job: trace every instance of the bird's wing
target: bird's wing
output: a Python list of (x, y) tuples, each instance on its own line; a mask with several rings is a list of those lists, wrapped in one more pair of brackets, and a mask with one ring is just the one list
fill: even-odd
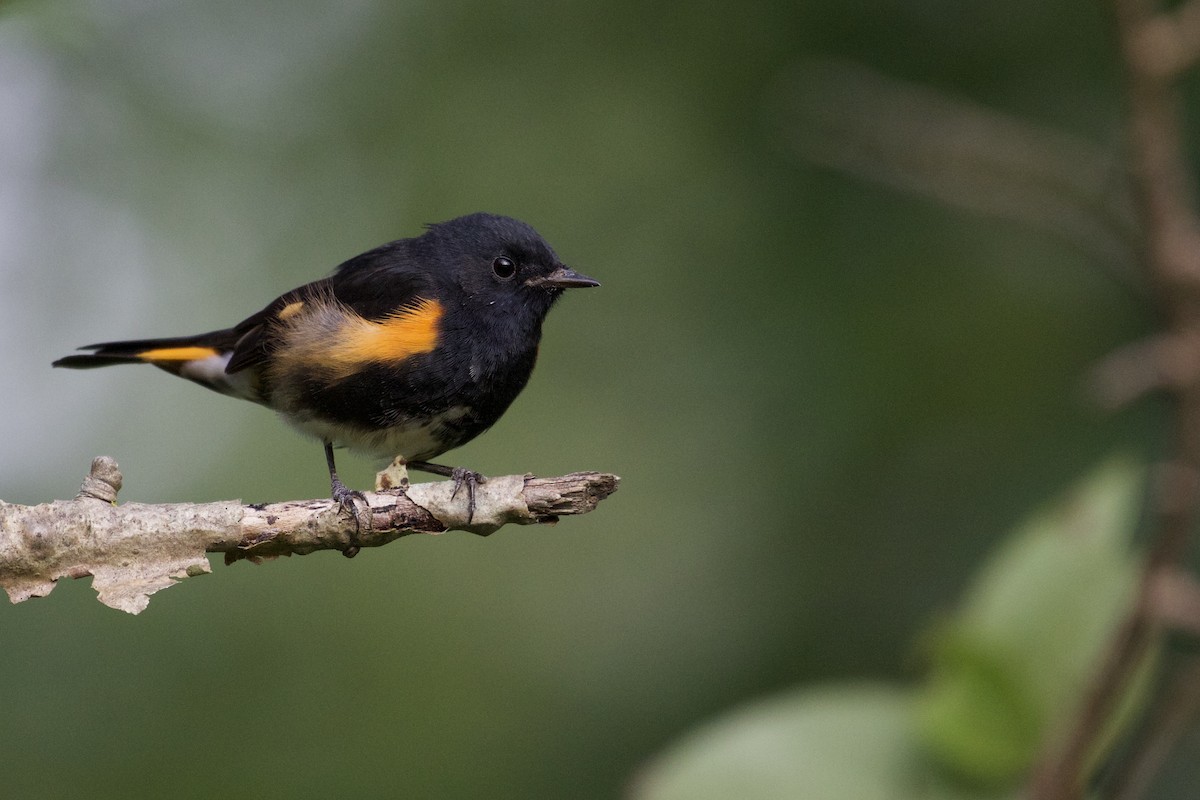
[[(428, 337), (428, 327), (437, 322), (432, 318), (430, 277), (413, 269), (402, 269), (391, 260), (383, 247), (356, 257), (342, 265), (332, 277), (310, 283), (282, 295), (260, 311), (244, 320), (233, 329), (239, 337), (226, 370), (230, 374), (267, 363), (290, 325), (313, 324), (303, 337), (306, 351), (310, 351), (324, 339), (333, 347), (336, 340), (346, 339), (340, 332), (365, 321), (385, 326), (392, 352), (415, 332), (422, 334), (422, 341)], [(437, 305), (436, 314), (440, 317), (441, 307)]]
[(282, 324), (304, 309), (307, 303), (315, 302), (318, 298), (332, 296), (328, 278), (299, 287), (278, 297), (261, 310), (236, 325), (233, 330), (238, 337), (231, 357), (226, 367), (226, 372), (231, 374), (249, 368), (263, 365), (269, 358), (274, 347), (278, 332)]

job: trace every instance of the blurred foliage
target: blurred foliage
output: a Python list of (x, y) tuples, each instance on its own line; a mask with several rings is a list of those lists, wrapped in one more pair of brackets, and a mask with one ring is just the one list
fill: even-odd
[[(932, 637), (932, 674), (919, 707), (922, 740), (949, 769), (979, 785), (1004, 785), (1020, 778), (1032, 763), (1046, 737), (1058, 733), (1071, 718), (1113, 632), (1133, 598), (1139, 561), (1131, 556), (1128, 543), (1141, 507), (1144, 471), (1122, 463), (1110, 463), (1052, 509), (1034, 515), (1009, 536), (970, 586), (963, 608)], [(1145, 695), (1145, 676), (1126, 704), (1132, 711), (1137, 695)]]
[[(833, 798), (1002, 798), (1019, 796), (1022, 778), (1046, 736), (1058, 731), (1078, 705), (1091, 670), (1132, 594), (1138, 568), (1127, 544), (1135, 523), (1144, 477), (1141, 470), (1116, 461), (1099, 470), (1067, 498), (1022, 524), (989, 560), (969, 590), (961, 609), (935, 633), (931, 675), (916, 691), (882, 685), (833, 685), (763, 702), (717, 721), (673, 748), (641, 778), (637, 800), (810, 797)], [(1125, 703), (1124, 723), (1144, 701), (1148, 667)]]
[(815, 797), (830, 800), (929, 800), (958, 797), (929, 770), (922, 768), (912, 734), (913, 695), (901, 689), (872, 684), (810, 688), (763, 702), (721, 719), (692, 735), (651, 770), (637, 779), (635, 796), (647, 800), (773, 800), (777, 798)]
[[(751, 698), (818, 680), (896, 680), (912, 670), (910, 642), (960, 592), (1003, 533), (1117, 447), (1145, 460), (1160, 447), (1162, 409), (1150, 404), (1112, 418), (1090, 409), (1080, 379), (1097, 357), (1151, 329), (1146, 305), (1067, 242), (812, 166), (788, 143), (784, 77), (803, 59), (840, 57), (1084, 138), (1119, 161), (1120, 96), (1105, 18), (1093, 3), (814, 2), (660, 3), (407, 2), (23, 0), (0, 6), (0, 331), (7, 380), (1, 421), (0, 498), (29, 504), (72, 494), (94, 454), (113, 454), (124, 468), (124, 500), (150, 502), (319, 497), (327, 487), (321, 450), (256, 409), (150, 370), (50, 371), (48, 362), (89, 341), (198, 332), (230, 324), (351, 255), (457, 214), (484, 209), (528, 219), (569, 263), (604, 283), (552, 313), (534, 380), (501, 423), (447, 459), (491, 474), (603, 469), (623, 475), (622, 490), (597, 513), (553, 528), (403, 542), (349, 561), (331, 555), (223, 569), (164, 594), (136, 620), (101, 607), (79, 581), (41, 601), (0, 609), (0, 740), (8, 796), (250, 796), (617, 797), (644, 761), (693, 726)], [(339, 471), (351, 485), (368, 485), (376, 464), (344, 456)]]

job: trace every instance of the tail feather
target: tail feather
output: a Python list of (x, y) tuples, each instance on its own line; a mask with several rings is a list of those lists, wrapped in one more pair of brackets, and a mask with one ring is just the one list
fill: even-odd
[(232, 328), (194, 336), (110, 342), (89, 345), (79, 348), (92, 353), (70, 355), (53, 362), (52, 366), (76, 369), (84, 369), (123, 364), (147, 363), (221, 393), (261, 403), (265, 402), (256, 370), (229, 376), (226, 368), (239, 337)]
[(76, 369), (87, 369), (129, 363), (146, 363), (133, 355), (112, 355), (90, 354), (82, 354), (63, 357), (52, 362), (52, 366)]
[(171, 365), (208, 358), (232, 350), (238, 338), (231, 328), (192, 336), (108, 342), (83, 346), (78, 349), (95, 351), (89, 354), (77, 354), (58, 359), (51, 364), (55, 367), (76, 368), (91, 368), (130, 363), (149, 363), (169, 369)]

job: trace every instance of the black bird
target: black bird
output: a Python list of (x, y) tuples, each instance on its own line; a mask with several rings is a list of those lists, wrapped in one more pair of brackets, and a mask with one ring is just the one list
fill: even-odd
[(259, 403), (278, 412), (288, 423), (323, 442), (334, 499), (358, 520), (353, 501), (363, 493), (348, 489), (337, 476), (332, 448), (340, 446), (379, 457), (401, 456), (411, 468), (453, 478), (456, 489), (467, 484), (469, 518), (474, 512), (475, 483), (485, 480), (477, 472), (427, 461), (474, 438), (495, 423), (525, 386), (535, 363), (544, 318), (565, 289), (600, 285), (563, 265), (549, 244), (528, 224), (508, 217), (477, 213), (429, 226), (421, 236), (390, 242), (343, 262), (330, 277), (292, 289), (234, 327), (191, 336), (101, 343), (79, 348), (92, 352), (55, 360), (55, 367), (88, 368), (129, 363), (148, 363), (221, 393)]

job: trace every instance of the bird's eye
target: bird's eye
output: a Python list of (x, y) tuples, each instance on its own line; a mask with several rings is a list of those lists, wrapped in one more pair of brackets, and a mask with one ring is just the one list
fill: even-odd
[(513, 277), (516, 272), (516, 265), (514, 261), (506, 257), (501, 256), (496, 258), (492, 263), (492, 268), (494, 273), (498, 278), (507, 280)]

